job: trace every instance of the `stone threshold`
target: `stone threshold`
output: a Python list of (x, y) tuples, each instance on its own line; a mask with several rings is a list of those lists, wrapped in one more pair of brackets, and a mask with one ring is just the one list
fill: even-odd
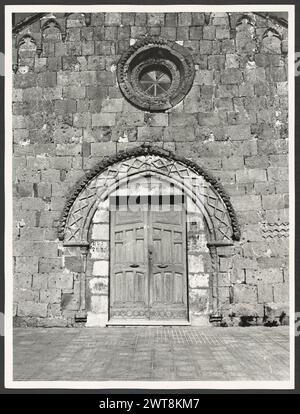
[(112, 326), (191, 326), (191, 322), (187, 321), (179, 320), (130, 320), (123, 319), (125, 320), (112, 320), (107, 322), (106, 325), (107, 327)]

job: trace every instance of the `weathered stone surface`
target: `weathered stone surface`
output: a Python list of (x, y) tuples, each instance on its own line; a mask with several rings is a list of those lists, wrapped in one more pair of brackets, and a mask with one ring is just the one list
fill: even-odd
[(274, 285), (274, 302), (279, 303), (288, 303), (289, 299), (289, 287), (288, 283), (280, 283)]
[(108, 270), (109, 272), (108, 265), (109, 264), (107, 260), (100, 260), (94, 262), (93, 271), (93, 275), (96, 276), (108, 276)]
[(231, 198), (234, 206), (239, 211), (256, 210), (260, 210), (261, 208), (261, 197), (259, 196), (254, 195), (250, 195), (248, 196), (235, 196)]
[(106, 241), (104, 240), (109, 240), (109, 225), (107, 224), (96, 224), (93, 226), (92, 239), (95, 240), (101, 240)]
[(258, 302), (261, 303), (272, 302), (273, 300), (273, 286), (271, 285), (260, 283), (259, 282), (257, 287), (258, 289)]
[(234, 301), (238, 303), (257, 303), (257, 287), (243, 284), (235, 284), (234, 287)]
[(23, 301), (18, 303), (18, 308), (17, 312), (18, 316), (37, 317), (45, 317), (47, 316), (47, 312), (48, 304), (46, 303), (37, 303), (30, 301), (23, 302)]

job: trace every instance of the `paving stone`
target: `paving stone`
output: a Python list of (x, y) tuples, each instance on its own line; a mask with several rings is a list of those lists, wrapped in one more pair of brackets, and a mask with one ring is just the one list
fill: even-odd
[[(266, 328), (255, 327), (245, 328), (154, 327), (100, 328), (52, 328), (51, 329), (39, 328), (15, 328), (14, 333), (14, 380), (68, 380), (79, 381), (136, 380), (195, 380), (199, 381), (212, 380), (287, 380), (289, 376), (288, 335), (288, 327)], [(243, 315), (243, 310), (248, 309), (250, 305), (245, 304), (243, 308), (231, 310), (238, 315)], [(262, 312), (262, 305), (256, 305), (261, 307), (251, 309), (252, 314)], [(67, 324), (61, 320), (61, 326)], [(93, 365), (89, 364), (93, 358)], [(59, 363), (60, 370), (56, 370)]]

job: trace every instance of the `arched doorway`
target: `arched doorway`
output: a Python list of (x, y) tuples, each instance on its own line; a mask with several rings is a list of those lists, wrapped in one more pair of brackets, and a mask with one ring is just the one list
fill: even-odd
[(208, 320), (208, 316), (219, 312), (221, 305), (218, 285), (220, 260), (217, 249), (231, 245), (239, 236), (235, 215), (229, 200), (218, 183), (199, 167), (187, 160), (183, 160), (164, 150), (148, 147), (142, 147), (121, 155), (106, 165), (98, 167), (80, 184), (66, 207), (62, 221), (60, 235), (64, 242), (65, 254), (81, 257), (82, 267), (78, 285), (79, 303), (78, 320), (86, 320), (89, 326), (112, 324), (201, 324)]

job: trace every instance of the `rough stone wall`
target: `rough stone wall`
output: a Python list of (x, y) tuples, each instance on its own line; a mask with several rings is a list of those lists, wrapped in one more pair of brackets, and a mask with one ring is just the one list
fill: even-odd
[[(164, 147), (198, 163), (220, 181), (230, 196), (241, 226), (242, 239), (232, 247), (220, 247), (220, 270), (225, 277), (219, 289), (219, 298), (226, 323), (256, 322), (285, 320), (288, 298), (288, 179), (287, 82), (287, 30), (272, 21), (252, 14), (243, 19), (241, 15), (190, 13), (142, 13), (91, 14), (90, 21), (82, 15), (73, 14), (67, 17), (58, 13), (55, 19), (46, 17), (23, 29), (14, 40), (18, 47), (14, 51), (13, 129), (14, 157), (13, 165), (14, 179), (14, 313), (18, 324), (37, 325), (73, 325), (81, 263), (63, 258), (63, 247), (57, 236), (58, 221), (68, 196), (75, 183), (100, 161), (122, 150), (140, 145), (145, 142)], [(166, 113), (148, 113), (135, 108), (123, 98), (116, 81), (116, 65), (121, 55), (135, 40), (144, 35), (157, 35), (180, 43), (192, 52), (196, 71), (193, 87), (181, 103)]]

